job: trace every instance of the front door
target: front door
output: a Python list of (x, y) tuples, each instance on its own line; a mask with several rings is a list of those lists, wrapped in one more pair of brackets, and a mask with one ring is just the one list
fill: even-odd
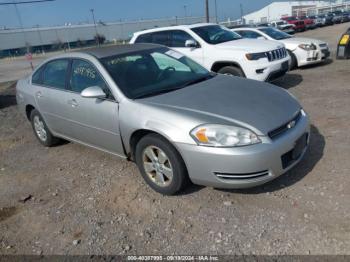
[[(73, 59), (68, 85), (71, 92), (68, 94), (66, 103), (68, 104), (70, 113), (69, 116), (74, 134), (74, 139), (81, 142), (100, 149), (120, 155), (124, 155), (122, 143), (119, 128), (118, 105), (105, 81), (97, 70), (91, 63), (84, 60)], [(99, 86), (104, 90), (107, 96), (106, 99), (86, 98), (82, 97), (80, 94), (86, 87)]]
[(185, 43), (186, 43), (187, 40), (192, 40), (196, 42), (197, 42), (193, 37), (186, 32), (181, 30), (171, 30), (170, 33), (170, 47), (183, 54), (200, 64), (203, 65), (204, 59), (203, 50), (199, 43), (197, 47), (186, 47)]

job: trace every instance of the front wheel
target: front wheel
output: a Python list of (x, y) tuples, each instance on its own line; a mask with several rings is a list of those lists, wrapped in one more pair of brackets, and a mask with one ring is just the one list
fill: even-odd
[(222, 68), (217, 72), (220, 74), (235, 76), (240, 77), (244, 77), (244, 73), (243, 72), (240, 68), (232, 66), (226, 66)]
[(185, 188), (188, 184), (189, 180), (186, 167), (181, 156), (175, 148), (164, 138), (156, 134), (149, 134), (141, 139), (136, 146), (135, 155), (136, 163), (142, 176), (149, 186), (157, 192), (166, 195), (173, 195)]
[(290, 71), (296, 68), (297, 66), (297, 61), (296, 56), (293, 54), (294, 53), (288, 50), (288, 53), (291, 58), (289, 64), (289, 69)]

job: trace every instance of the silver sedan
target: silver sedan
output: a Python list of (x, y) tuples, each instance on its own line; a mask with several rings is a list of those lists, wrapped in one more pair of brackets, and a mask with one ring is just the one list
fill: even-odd
[(35, 135), (41, 144), (51, 147), (63, 139), (83, 144), (136, 162), (142, 176), (153, 189), (163, 194), (174, 194), (185, 188), (191, 182), (196, 184), (221, 188), (241, 188), (257, 186), (267, 182), (281, 175), (299, 162), (307, 149), (310, 137), (308, 117), (296, 99), (286, 91), (273, 85), (240, 78), (211, 73), (182, 54), (162, 46), (146, 44), (137, 44), (93, 49), (57, 56), (44, 62), (28, 77), (17, 82), (17, 102), (24, 115), (31, 121)]

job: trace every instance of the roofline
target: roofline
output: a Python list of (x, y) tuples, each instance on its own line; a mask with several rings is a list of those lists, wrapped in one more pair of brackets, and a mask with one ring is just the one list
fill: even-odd
[(138, 31), (133, 34), (136, 35), (142, 34), (155, 32), (162, 31), (176, 30), (187, 29), (197, 28), (197, 27), (213, 25), (217, 25), (219, 24), (211, 23), (195, 23), (197, 24), (185, 25), (179, 25), (164, 27), (160, 27), (149, 29)]

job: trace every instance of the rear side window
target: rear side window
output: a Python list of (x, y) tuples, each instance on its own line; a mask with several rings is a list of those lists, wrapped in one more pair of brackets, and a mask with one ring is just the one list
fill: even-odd
[(195, 41), (188, 33), (180, 30), (173, 30), (175, 31), (170, 31), (170, 47), (186, 47), (185, 44), (187, 40), (193, 40)]
[(36, 84), (38, 85), (42, 84), (42, 72), (44, 67), (43, 66), (41, 67), (37, 70), (36, 71), (33, 75), (32, 78), (32, 84)]
[(42, 84), (46, 86), (52, 87), (60, 89), (65, 89), (66, 78), (68, 69), (69, 61), (64, 59), (60, 59), (62, 60), (55, 60), (47, 63), (44, 70), (43, 71), (43, 77)]
[(168, 31), (165, 31), (161, 32), (156, 32), (152, 34), (152, 43), (168, 46), (169, 46), (169, 33)]
[(152, 41), (151, 34), (145, 34), (138, 36), (136, 40), (135, 39), (135, 43), (152, 43)]
[(262, 35), (253, 31), (246, 31), (242, 30), (240, 31), (236, 31), (244, 38), (255, 39), (262, 36)]
[(163, 45), (168, 46), (170, 45), (169, 37), (169, 33), (168, 31), (165, 31), (161, 32), (157, 32), (141, 35), (135, 40), (135, 43), (151, 43)]

